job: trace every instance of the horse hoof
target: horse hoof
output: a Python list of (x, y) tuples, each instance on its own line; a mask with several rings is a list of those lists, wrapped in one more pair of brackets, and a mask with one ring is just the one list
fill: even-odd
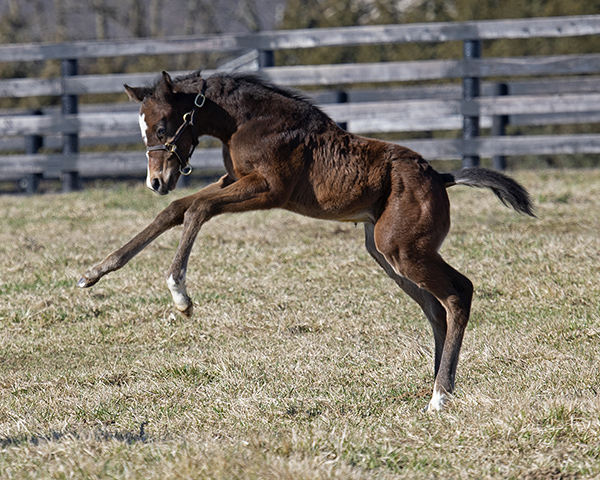
[(88, 280), (85, 276), (83, 277), (81, 277), (77, 283), (76, 286), (80, 288), (87, 288), (93, 286), (98, 281), (92, 281)]
[(188, 318), (192, 317), (193, 313), (193, 304), (191, 303), (184, 309), (180, 309), (178, 308), (183, 315), (187, 318)]

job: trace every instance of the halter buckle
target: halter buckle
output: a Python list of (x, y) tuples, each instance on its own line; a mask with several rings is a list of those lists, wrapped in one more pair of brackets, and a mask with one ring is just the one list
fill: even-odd
[[(206, 100), (206, 98), (204, 94), (203, 93), (199, 93), (196, 97), (194, 101), (194, 104), (199, 108), (201, 108), (204, 104)], [(202, 103), (199, 103), (199, 99), (201, 99), (200, 102)]]
[(166, 151), (170, 153), (177, 153), (177, 146), (173, 143), (165, 143), (164, 146)]

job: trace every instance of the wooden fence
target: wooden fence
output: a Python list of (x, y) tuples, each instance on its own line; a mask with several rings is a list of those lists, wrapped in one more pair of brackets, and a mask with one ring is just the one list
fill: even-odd
[[(259, 52), (249, 60), (276, 83), (289, 86), (346, 89), (344, 95), (321, 93), (315, 99), (329, 115), (349, 130), (357, 133), (459, 131), (455, 138), (413, 140), (401, 142), (430, 159), (463, 159), (463, 165), (476, 165), (481, 157), (494, 157), (496, 168), (503, 168), (503, 157), (511, 155), (600, 153), (600, 134), (503, 136), (505, 125), (544, 125), (600, 122), (600, 78), (600, 53), (502, 58), (483, 58), (481, 49), (483, 40), (600, 35), (600, 15), (450, 23), (373, 26), (266, 32), (249, 35), (226, 35), (134, 40), (119, 42), (79, 42), (68, 44), (36, 44), (0, 46), (0, 62), (61, 61), (62, 75), (56, 78), (17, 78), (0, 80), (0, 97), (58, 96), (62, 106), (36, 112), (4, 111), (0, 116), (0, 153), (0, 180), (21, 180), (24, 187), (32, 192), (40, 178), (63, 178), (63, 189), (75, 188), (80, 177), (144, 175), (146, 156), (139, 150), (125, 149), (132, 144), (140, 145), (136, 104), (80, 105), (78, 96), (120, 92), (124, 83), (135, 85), (150, 83), (158, 72), (131, 74), (77, 75), (78, 60), (93, 58), (209, 52)], [(457, 59), (327, 65), (273, 66), (269, 64), (274, 50), (340, 46), (462, 41), (464, 56)], [(195, 170), (222, 169), (220, 149), (198, 150), (191, 162)], [(91, 147), (109, 145), (111, 153), (80, 153)], [(426, 86), (389, 87), (400, 83), (422, 81)], [(462, 79), (462, 86), (456, 83), (439, 84), (431, 81)], [(479, 136), (482, 128), (491, 128), (491, 135)], [(61, 153), (38, 153), (42, 142), (45, 151), (57, 151)], [(370, 89), (356, 88), (361, 84), (370, 84)], [(505, 83), (493, 83), (500, 77)], [(381, 89), (371, 87), (381, 83)]]

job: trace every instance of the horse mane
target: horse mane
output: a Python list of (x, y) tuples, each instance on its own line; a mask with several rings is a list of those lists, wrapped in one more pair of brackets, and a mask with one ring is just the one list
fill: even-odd
[[(276, 85), (260, 74), (244, 72), (218, 72), (207, 78), (202, 77), (200, 69), (195, 71), (172, 79), (173, 92), (183, 94), (197, 94), (205, 90), (208, 98), (216, 99), (217, 98), (229, 105), (232, 111), (238, 111), (241, 106), (254, 105), (249, 110), (245, 110), (244, 116), (254, 116), (263, 105), (268, 105), (279, 96), (292, 102), (279, 102), (279, 104), (285, 103), (288, 113), (299, 115), (302, 119), (301, 123), (310, 131), (318, 131), (334, 121), (307, 97), (300, 92)], [(150, 95), (160, 97), (162, 88), (161, 77), (149, 89)]]
[(288, 98), (313, 105), (313, 102), (305, 95), (297, 91), (276, 85), (260, 74), (256, 73), (241, 72), (239, 73), (222, 74), (223, 77), (228, 76), (237, 83), (241, 85), (246, 85), (252, 87), (262, 88), (285, 97)]
[(207, 79), (202, 78), (200, 69), (186, 75), (175, 78), (173, 82), (175, 91), (185, 93), (196, 93), (201, 89), (203, 80), (216, 79), (220, 79), (224, 82), (230, 81), (242, 92), (264, 90), (275, 93), (294, 100), (314, 106), (314, 103), (308, 97), (297, 91), (276, 85), (262, 75), (257, 73), (241, 72), (217, 72)]
[(203, 78), (201, 75), (201, 70), (199, 69), (195, 71), (183, 76), (176, 77), (173, 81), (175, 91), (186, 93), (198, 93), (202, 85)]

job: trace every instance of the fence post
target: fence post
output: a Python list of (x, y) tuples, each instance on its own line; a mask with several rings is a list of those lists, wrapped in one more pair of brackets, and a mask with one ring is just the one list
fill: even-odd
[(270, 50), (258, 50), (258, 63), (259, 69), (267, 67), (271, 67), (275, 66), (274, 51)]
[[(42, 177), (42, 173), (36, 173), (32, 172), (27, 174), (24, 178), (20, 180), (19, 185), (20, 189), (24, 191), (28, 195), (34, 194), (37, 190)], [(24, 136), (24, 143), (25, 153), (28, 155), (33, 155), (38, 153), (43, 146), (43, 137), (36, 134), (32, 134)], [(40, 109), (30, 112), (31, 115), (44, 115)]]
[[(493, 136), (504, 136), (506, 133), (506, 126), (509, 121), (509, 117), (506, 115), (496, 115), (492, 117), (492, 130), (491, 132)], [(506, 170), (506, 157), (503, 155), (493, 155), (493, 168), (499, 170)], [(508, 95), (508, 85), (505, 83), (494, 84), (494, 90), (493, 92), (494, 96), (504, 96)]]
[[(62, 173), (62, 192), (69, 192), (80, 189), (80, 180), (78, 171), (66, 171)], [(64, 87), (61, 99), (61, 113), (64, 115), (73, 115), (78, 113), (78, 97), (75, 95), (71, 95), (64, 93)], [(65, 155), (76, 155), (79, 151), (78, 133), (67, 133), (63, 135), (63, 142), (62, 153)], [(63, 59), (61, 62), (61, 75), (63, 78), (78, 75), (78, 63), (76, 59)]]
[[(341, 90), (340, 90), (336, 92), (335, 97), (335, 103), (347, 103), (348, 101), (348, 95), (345, 91)], [(340, 122), (336, 124), (341, 128), (345, 130), (347, 130), (347, 122)]]
[[(462, 136), (463, 140), (467, 140), (479, 137), (479, 116), (471, 116), (463, 115), (463, 125)], [(469, 100), (480, 96), (480, 77), (464, 77), (463, 79), (463, 100)], [(476, 59), (481, 57), (481, 40), (465, 40), (463, 46), (463, 54), (464, 60)], [(462, 164), (463, 168), (468, 167), (478, 166), (480, 162), (480, 155), (468, 155), (463, 152)]]

